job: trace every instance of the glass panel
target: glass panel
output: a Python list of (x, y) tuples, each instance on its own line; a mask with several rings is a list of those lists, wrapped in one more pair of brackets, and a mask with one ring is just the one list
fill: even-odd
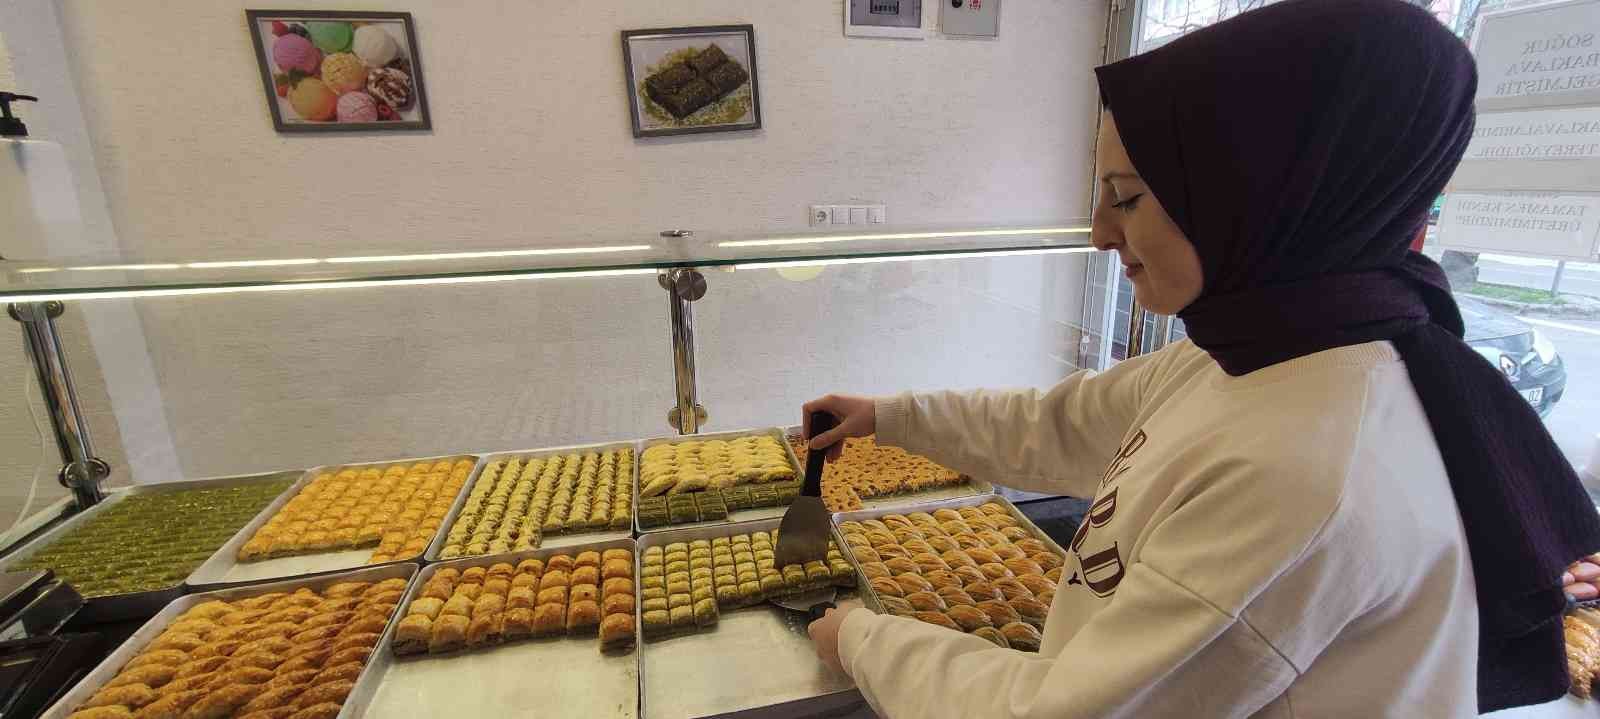
[(731, 267), (831, 261), (860, 262), (892, 258), (987, 254), (1088, 251), (1087, 220), (1075, 219), (1023, 227), (904, 227), (864, 232), (860, 230), (777, 233), (695, 233), (687, 237), (649, 237), (640, 240), (545, 242), (538, 246), (499, 250), (402, 254), (350, 253), (326, 257), (186, 258), (122, 258), (109, 262), (0, 262), (0, 302), (140, 296), (167, 293), (203, 293), (271, 289), (314, 289), (375, 283), (468, 283), (544, 274), (639, 274), (670, 266)]
[[(1466, 342), (1502, 371), (1539, 414), (1570, 463), (1582, 470), (1594, 459), (1600, 425), (1600, 264), (1584, 261), (1563, 261), (1538, 254), (1522, 236), (1513, 234), (1505, 249), (1495, 252), (1472, 252), (1460, 246), (1459, 226), (1441, 220), (1447, 197), (1436, 202), (1424, 235), (1423, 252), (1441, 263), (1447, 272), (1466, 323)], [(1467, 0), (1455, 8), (1434, 5), (1438, 17), (1463, 37), (1470, 37), (1487, 13), (1534, 5), (1532, 0)], [(1566, 187), (1552, 179), (1546, 190), (1583, 192), (1594, 188)], [(1593, 496), (1600, 485), (1585, 471), (1581, 471)], [(1551, 36), (1560, 37), (1561, 27), (1550, 27)]]

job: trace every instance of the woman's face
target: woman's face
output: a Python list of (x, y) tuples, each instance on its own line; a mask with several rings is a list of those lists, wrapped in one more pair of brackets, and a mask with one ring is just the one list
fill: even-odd
[(1194, 248), (1135, 171), (1110, 112), (1103, 112), (1096, 150), (1101, 185), (1098, 201), (1093, 213), (1092, 240), (1097, 249), (1116, 251), (1133, 286), (1136, 300), (1148, 310), (1161, 314), (1176, 314), (1200, 296), (1204, 282), (1202, 265)]

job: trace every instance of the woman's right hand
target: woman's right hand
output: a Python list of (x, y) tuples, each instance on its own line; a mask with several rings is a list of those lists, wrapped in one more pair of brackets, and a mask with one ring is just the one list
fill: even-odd
[[(805, 437), (809, 438), (808, 447), (813, 450), (828, 446), (827, 456), (830, 461), (838, 458), (842, 451), (844, 438), (873, 435), (876, 427), (876, 404), (874, 398), (845, 395), (830, 394), (803, 404), (803, 432)], [(828, 412), (838, 420), (835, 428), (818, 436), (811, 436), (810, 415), (818, 411)]]

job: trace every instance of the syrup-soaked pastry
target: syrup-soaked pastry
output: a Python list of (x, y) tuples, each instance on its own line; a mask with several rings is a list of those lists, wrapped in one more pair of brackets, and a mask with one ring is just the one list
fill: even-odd
[(893, 578), (877, 578), (869, 580), (869, 586), (881, 597), (904, 597), (905, 593), (899, 584), (895, 582)]
[(1017, 559), (1026, 558), (1027, 555), (1021, 550), (1009, 545), (991, 545), (991, 550), (1004, 561), (1010, 559)]
[(498, 612), (480, 614), (473, 617), (470, 622), (466, 637), (468, 647), (490, 646), (500, 644), (503, 640), (503, 632), (502, 627), (503, 615)]
[(290, 672), (279, 672), (265, 685), (268, 690), (282, 687), (306, 685), (316, 674), (320, 673), (320, 669), (307, 669)]
[(323, 597), (332, 598), (358, 596), (372, 586), (371, 582), (356, 581), (337, 583), (329, 586), (322, 591)]
[(977, 608), (987, 614), (996, 627), (1021, 621), (1020, 614), (1008, 604), (1002, 601), (986, 600), (978, 602)]
[(869, 547), (852, 547), (852, 552), (858, 562), (880, 562), (881, 558), (877, 551)]
[(149, 686), (142, 684), (127, 684), (119, 686), (103, 688), (97, 692), (85, 703), (81, 709), (122, 705), (137, 708), (156, 701), (159, 697), (158, 693)]
[(257, 685), (231, 685), (216, 689), (207, 689), (207, 695), (191, 705), (184, 715), (185, 719), (221, 719), (232, 715), (234, 711), (261, 693), (264, 687)]
[(343, 636), (335, 641), (332, 647), (333, 654), (337, 655), (345, 650), (357, 648), (369, 648), (375, 646), (380, 636), (376, 633), (361, 633)]
[(598, 604), (592, 599), (573, 601), (568, 608), (567, 617), (567, 634), (575, 636), (584, 636), (593, 635), (601, 620), (601, 613)]
[(670, 611), (666, 610), (650, 610), (643, 612), (641, 619), (643, 628), (647, 636), (659, 636), (666, 633), (671, 627)]
[(568, 572), (575, 568), (576, 564), (572, 556), (566, 555), (556, 555), (545, 559), (545, 572), (555, 571)]
[(630, 562), (620, 559), (606, 559), (601, 568), (601, 576), (604, 579), (621, 578), (631, 578), (632, 574), (632, 567)]
[(956, 605), (948, 608), (944, 613), (965, 631), (972, 632), (980, 628), (992, 626), (992, 621), (985, 612), (973, 606)]
[(948, 606), (940, 596), (928, 591), (918, 591), (906, 594), (905, 599), (916, 611), (945, 611)]
[(1004, 559), (1003, 565), (1009, 569), (1016, 575), (1030, 575), (1042, 576), (1046, 569), (1031, 559), (1023, 558)]
[(203, 689), (197, 689), (164, 695), (155, 701), (146, 705), (133, 715), (137, 719), (153, 719), (157, 718), (176, 719), (182, 716), (187, 709), (206, 696), (208, 692)]
[(1045, 578), (1055, 583), (1059, 584), (1062, 578), (1063, 570), (1060, 566), (1049, 570), (1044, 574)]
[(601, 597), (607, 597), (618, 594), (623, 594), (632, 595), (634, 591), (634, 586), (631, 579), (624, 577), (614, 577), (605, 579), (601, 592)]
[(921, 570), (916, 563), (908, 558), (898, 557), (894, 557), (884, 561), (884, 565), (897, 576), (907, 574), (915, 574)]
[(342, 709), (342, 700), (325, 702), (300, 709), (286, 719), (335, 719), (340, 713)]
[(299, 685), (288, 686), (266, 687), (252, 699), (237, 710), (238, 714), (248, 716), (256, 712), (281, 708), (288, 712), (292, 713), (293, 709), (289, 705), (309, 686)]
[(453, 652), (467, 644), (467, 628), (472, 622), (464, 615), (456, 615), (456, 613), (442, 613), (434, 622), (434, 629), (427, 640), (427, 650), (431, 653)]
[(1035, 595), (1048, 591), (1053, 591), (1057, 585), (1040, 574), (1026, 574), (1016, 577), (1016, 581), (1022, 585)]
[(1042, 638), (1040, 631), (1032, 625), (1021, 622), (1012, 622), (999, 627), (1000, 632), (1004, 636), (1011, 648), (1031, 652), (1037, 652)]
[(930, 572), (926, 572), (922, 576), (935, 590), (947, 587), (952, 587), (958, 589), (962, 588), (964, 584), (963, 580), (952, 572), (945, 570), (938, 570)]
[(143, 684), (152, 688), (160, 688), (177, 677), (178, 667), (158, 664), (150, 664), (129, 670), (120, 673), (107, 683), (106, 688), (135, 684)]
[(505, 640), (510, 641), (532, 636), (534, 634), (533, 621), (534, 611), (532, 607), (519, 607), (509, 609), (504, 613), (502, 633)]
[(911, 616), (918, 620), (957, 631), (961, 631), (961, 627), (948, 616), (942, 612), (936, 611), (915, 611)]
[(291, 644), (296, 646), (319, 641), (336, 637), (342, 631), (344, 624), (337, 625), (322, 625), (296, 632), (287, 637)]
[(603, 598), (601, 603), (603, 615), (608, 616), (621, 613), (630, 615), (634, 614), (634, 604), (632, 594), (614, 594)]
[(568, 598), (568, 588), (564, 586), (558, 586), (540, 591), (536, 597), (536, 606), (551, 605), (565, 606)]
[(991, 626), (982, 626), (970, 632), (974, 635), (985, 639), (1002, 648), (1010, 648), (1009, 643), (998, 629)]
[(996, 580), (992, 583), (996, 589), (1000, 591), (1006, 600), (1027, 599), (1032, 599), (1034, 594), (1023, 584), (1013, 578), (1002, 578)]
[(564, 632), (565, 626), (566, 605), (562, 604), (541, 604), (535, 608), (533, 616), (533, 630), (534, 636), (541, 637), (558, 635)]
[(575, 568), (569, 576), (569, 583), (572, 585), (578, 585), (582, 584), (595, 585), (599, 584), (600, 580), (599, 568), (593, 566), (585, 565)]
[(336, 665), (354, 661), (359, 661), (364, 662), (370, 657), (373, 652), (373, 646), (360, 646), (344, 649), (330, 654), (325, 661), (325, 665)]
[(610, 614), (603, 619), (599, 627), (601, 651), (619, 650), (632, 645), (635, 641), (633, 617), (629, 614)]
[(335, 681), (317, 685), (308, 689), (295, 700), (293, 706), (301, 709), (329, 702), (342, 703), (353, 688), (355, 681), (345, 680), (343, 681)]
[(1014, 576), (1012, 571), (1000, 563), (986, 563), (980, 565), (979, 568), (991, 581)]
[(508, 594), (506, 599), (505, 606), (506, 610), (515, 609), (531, 609), (537, 606), (535, 591), (530, 587), (513, 587)]
[(1049, 606), (1031, 598), (1015, 598), (1008, 601), (1009, 605), (1021, 616), (1022, 620), (1042, 629), (1049, 611)]
[(246, 655), (259, 652), (282, 653), (286, 652), (296, 644), (288, 638), (273, 636), (242, 643), (235, 651), (228, 654), (233, 655)]
[(935, 592), (948, 605), (953, 607), (958, 605), (971, 606), (976, 606), (976, 600), (959, 587), (938, 587)]
[(969, 549), (963, 550), (968, 557), (979, 564), (997, 563), (1001, 563), (1003, 560), (995, 551), (987, 547), (978, 547)]
[(894, 577), (893, 581), (899, 586), (904, 594), (908, 595), (915, 592), (931, 592), (934, 588), (932, 584), (920, 575), (916, 574), (905, 574)]
[(884, 611), (897, 616), (909, 617), (915, 611), (909, 603), (902, 598), (889, 596), (880, 596), (878, 600)]
[(213, 672), (229, 661), (228, 656), (213, 656), (202, 659), (195, 659), (180, 665), (172, 676), (172, 679), (176, 680)]
[(1056, 591), (1053, 588), (1048, 590), (1036, 593), (1036, 599), (1042, 604), (1047, 607), (1053, 606), (1053, 599)]
[(431, 637), (433, 620), (423, 614), (411, 614), (402, 619), (396, 628), (392, 645), (394, 653), (398, 655), (418, 654), (427, 651), (429, 638)]
[(598, 602), (600, 598), (600, 592), (598, 587), (593, 584), (576, 584), (569, 588), (568, 600), (569, 604), (581, 601), (587, 601)]
[(861, 574), (870, 580), (880, 578), (892, 578), (893, 574), (884, 563), (877, 561), (863, 562), (860, 566)]

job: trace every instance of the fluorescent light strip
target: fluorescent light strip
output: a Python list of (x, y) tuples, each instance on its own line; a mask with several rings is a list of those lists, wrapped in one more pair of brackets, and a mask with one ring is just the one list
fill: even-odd
[(982, 230), (968, 231), (878, 234), (800, 237), (719, 242), (718, 247), (754, 247), (825, 243), (871, 240), (904, 240), (979, 237), (993, 237), (1072, 234), (1089, 233), (1090, 227), (1077, 227), (1075, 228), (1049, 228), (1025, 230)]
[(754, 269), (856, 264), (925, 260), (934, 260), (1001, 257), (1027, 255), (1089, 253), (1097, 251), (1092, 247), (1075, 247), (1071, 248), (1052, 248), (999, 251), (976, 251), (897, 256), (845, 258), (810, 260), (797, 260), (744, 263), (734, 265), (735, 269)]
[(518, 280), (551, 279), (656, 274), (657, 270), (648, 268), (633, 269), (600, 270), (527, 274), (487, 275), (460, 277), (422, 278), (406, 278), (387, 280), (316, 281), (282, 284), (217, 287), (125, 290), (98, 292), (77, 291), (31, 295), (0, 295), (0, 303), (14, 302), (29, 303), (52, 301), (121, 299), (259, 292), (269, 292), (357, 288), (402, 285), (474, 284)]
[(265, 267), (319, 264), (325, 260), (313, 258), (304, 258), (300, 259), (252, 260), (199, 262), (186, 263), (184, 267), (193, 269)]
[(334, 263), (400, 262), (405, 261), (471, 259), (529, 256), (578, 254), (595, 254), (652, 250), (652, 245), (632, 245), (630, 246), (611, 246), (533, 249), (497, 251), (413, 254), (407, 255), (363, 256), (326, 258), (325, 262)]
[(172, 263), (149, 263), (144, 264), (98, 265), (70, 267), (65, 268), (72, 271), (95, 271), (118, 270), (164, 270), (179, 269), (183, 265)]
[(26, 274), (45, 273), (61, 271), (62, 268), (48, 267), (42, 267), (38, 268), (32, 268), (20, 269), (16, 271), (19, 274)]

